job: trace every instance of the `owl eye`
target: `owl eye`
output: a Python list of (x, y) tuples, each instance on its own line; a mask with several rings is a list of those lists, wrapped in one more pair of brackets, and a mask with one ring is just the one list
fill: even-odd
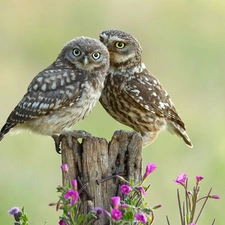
[(96, 60), (100, 58), (101, 54), (98, 52), (94, 52), (92, 55), (92, 57)]
[(81, 55), (81, 51), (79, 49), (75, 48), (74, 50), (73, 48), (73, 52), (74, 56), (80, 56)]
[(125, 47), (125, 43), (121, 42), (116, 42), (115, 44), (116, 48), (121, 49)]

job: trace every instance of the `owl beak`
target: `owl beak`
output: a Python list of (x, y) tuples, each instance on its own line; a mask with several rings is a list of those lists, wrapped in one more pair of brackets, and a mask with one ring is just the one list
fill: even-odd
[(83, 63), (85, 67), (87, 65), (89, 61), (88, 60), (88, 56), (85, 55), (83, 58)]

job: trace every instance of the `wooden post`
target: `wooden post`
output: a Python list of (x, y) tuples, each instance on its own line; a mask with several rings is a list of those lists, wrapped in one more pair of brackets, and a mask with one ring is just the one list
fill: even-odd
[[(84, 138), (80, 144), (75, 138), (72, 142), (72, 146), (69, 146), (65, 136), (62, 140), (61, 146), (62, 156), (62, 164), (68, 164), (70, 176), (74, 179), (78, 179), (79, 189), (83, 185), (87, 185), (85, 190), (83, 190), (80, 197), (82, 202), (85, 203), (89, 202), (89, 207), (90, 209), (90, 202), (93, 207), (100, 207), (108, 211), (111, 203), (111, 197), (119, 194), (119, 187), (121, 182), (115, 177), (102, 182), (103, 179), (113, 175), (120, 174), (127, 179), (133, 179), (135, 183), (140, 183), (142, 179), (142, 139), (140, 135), (135, 132), (120, 131), (116, 131), (109, 143), (104, 138), (90, 137)], [(95, 223), (98, 224), (109, 224), (106, 217), (104, 216)], [(85, 213), (89, 210), (86, 206)], [(65, 177), (63, 177), (63, 182), (64, 184)]]

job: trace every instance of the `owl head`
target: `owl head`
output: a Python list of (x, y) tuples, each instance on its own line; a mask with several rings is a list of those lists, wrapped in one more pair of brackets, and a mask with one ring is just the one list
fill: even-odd
[(62, 50), (58, 57), (58, 59), (63, 60), (63, 62), (68, 64), (73, 67), (88, 71), (96, 71), (104, 69), (104, 70), (108, 68), (109, 64), (109, 54), (107, 48), (99, 41), (95, 39), (87, 37), (79, 37), (72, 40), (65, 45)]
[(131, 61), (141, 61), (142, 48), (141, 47), (138, 41), (131, 35), (127, 33), (120, 30), (115, 30), (111, 29), (113, 30), (109, 30), (103, 31), (100, 35), (100, 41), (107, 47), (110, 54), (110, 62), (111, 66), (116, 64), (125, 64)]

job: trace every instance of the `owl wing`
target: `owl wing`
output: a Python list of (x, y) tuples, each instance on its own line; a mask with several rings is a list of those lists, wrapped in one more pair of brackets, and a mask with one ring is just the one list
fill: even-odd
[(163, 88), (157, 79), (145, 69), (141, 74), (135, 74), (129, 78), (124, 89), (127, 95), (131, 97), (134, 100), (142, 107), (146, 110), (151, 112), (155, 114), (160, 117), (163, 117), (174, 122), (178, 123), (185, 130), (185, 126), (178, 114), (168, 94)]
[(55, 110), (65, 107), (67, 107), (73, 104), (78, 101), (81, 96), (82, 92), (81, 84), (84, 77), (78, 71), (76, 72), (72, 70), (66, 69), (63, 70), (59, 69), (53, 70), (45, 70), (37, 75), (33, 80), (29, 86), (27, 92), (19, 103), (11, 113), (8, 118), (6, 124), (10, 124), (15, 126), (18, 123), (23, 123), (28, 120), (36, 118), (41, 115), (46, 115), (51, 113)]

